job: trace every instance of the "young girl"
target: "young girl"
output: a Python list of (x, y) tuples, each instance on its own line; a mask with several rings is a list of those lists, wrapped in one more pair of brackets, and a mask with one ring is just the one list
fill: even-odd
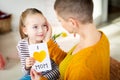
[[(47, 34), (48, 28), (49, 30), (49, 25), (46, 19), (42, 13), (42, 12), (34, 8), (30, 8), (26, 10), (22, 13), (22, 14), (20, 18), (19, 28), (20, 34), (22, 40), (18, 42), (17, 49), (18, 47), (18, 51), (20, 58), (22, 66), (22, 68), (25, 74), (26, 75), (19, 80), (31, 80), (31, 78), (29, 74), (30, 74), (30, 70), (35, 61), (31, 56), (30, 58), (29, 52), (28, 45), (32, 44), (41, 43), (43, 42), (43, 39), (44, 41)], [(55, 80), (59, 78), (59, 74), (58, 67), (54, 62), (55, 61), (51, 60), (52, 70), (43, 72), (40, 72), (40, 76), (41, 76), (40, 80)]]

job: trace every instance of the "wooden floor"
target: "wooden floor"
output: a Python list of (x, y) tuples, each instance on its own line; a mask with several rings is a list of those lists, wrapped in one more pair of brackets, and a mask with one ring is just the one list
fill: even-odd
[(110, 80), (120, 80), (120, 62), (111, 57), (110, 60)]

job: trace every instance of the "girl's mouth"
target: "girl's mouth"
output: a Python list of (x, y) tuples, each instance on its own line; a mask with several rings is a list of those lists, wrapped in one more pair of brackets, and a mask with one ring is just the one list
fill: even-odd
[(41, 34), (39, 34), (35, 36), (39, 36), (43, 37), (45, 35)]

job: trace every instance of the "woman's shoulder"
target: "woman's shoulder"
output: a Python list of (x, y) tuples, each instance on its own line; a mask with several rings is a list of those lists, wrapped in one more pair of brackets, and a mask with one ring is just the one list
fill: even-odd
[(109, 46), (110, 43), (109, 42), (108, 38), (104, 32), (100, 31), (101, 33), (101, 37), (98, 43), (96, 44), (101, 45), (103, 45), (106, 46), (104, 45)]

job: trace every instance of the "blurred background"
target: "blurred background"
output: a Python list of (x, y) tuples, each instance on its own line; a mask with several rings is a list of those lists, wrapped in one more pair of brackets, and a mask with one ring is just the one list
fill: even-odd
[[(79, 39), (78, 40), (78, 36), (75, 38), (73, 38), (73, 35), (66, 32), (61, 26), (56, 17), (53, 6), (55, 0), (10, 0), (12, 1), (6, 0), (1, 0), (0, 3), (0, 11), (5, 13), (5, 16), (0, 17), (0, 31), (3, 31), (1, 32), (0, 33), (0, 53), (4, 58), (6, 62), (5, 70), (0, 70), (0, 79), (3, 80), (17, 80), (23, 75), (21, 69), (19, 59), (17, 53), (16, 47), (17, 43), (20, 39), (18, 27), (19, 22), (19, 18), (21, 14), (25, 9), (30, 8), (36, 8), (42, 11), (52, 26), (53, 30), (53, 34), (57, 34), (63, 32), (65, 32), (69, 35), (63, 39), (64, 38), (58, 38), (57, 41), (60, 46), (63, 50), (67, 51), (75, 44), (76, 44)], [(119, 42), (120, 36), (120, 0), (93, 0), (94, 2), (94, 14), (93, 12), (94, 21), (96, 25), (96, 27), (104, 32), (107, 36), (110, 42), (110, 55), (117, 60), (120, 61), (120, 48), (119, 50), (120, 40)], [(5, 75), (6, 75), (6, 77), (2, 77)], [(69, 44), (70, 43), (72, 44)]]

